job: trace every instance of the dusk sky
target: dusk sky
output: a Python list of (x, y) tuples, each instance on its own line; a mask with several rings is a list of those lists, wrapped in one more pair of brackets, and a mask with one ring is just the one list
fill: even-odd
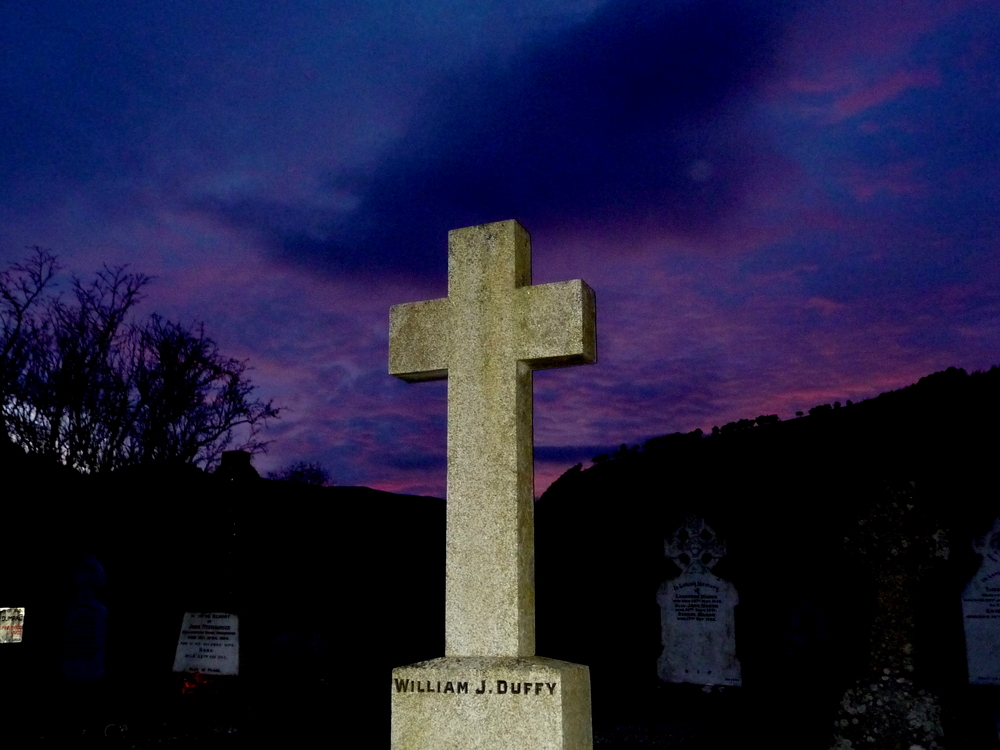
[(776, 412), (783, 420), (820, 403), (865, 399), (951, 365), (977, 371), (1000, 361), (1000, 3), (974, 0), (695, 0), (650, 2), (585, 0), (379, 0), (0, 2), (0, 268), (27, 257), (27, 246), (50, 247), (70, 273), (91, 276), (104, 262), (155, 276), (140, 312), (204, 325), (225, 355), (249, 359), (259, 396), (286, 408), (265, 434), (271, 449), (254, 461), (261, 473), (298, 460), (319, 461), (338, 484), (444, 496), (446, 384), (401, 382), (387, 374), (388, 312), (391, 304), (446, 296), (448, 229), (516, 217), (532, 235), (534, 283), (583, 278), (597, 291), (599, 364), (535, 373), (536, 495), (569, 466), (623, 444)]

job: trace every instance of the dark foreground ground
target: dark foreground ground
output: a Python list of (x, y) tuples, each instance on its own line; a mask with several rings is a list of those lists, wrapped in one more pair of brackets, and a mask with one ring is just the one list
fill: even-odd
[[(156, 684), (128, 681), (84, 688), (48, 684), (18, 685), (9, 672), (0, 674), (5, 687), (0, 696), (0, 748), (113, 748), (143, 750), (151, 748), (200, 748), (211, 749), (275, 747), (328, 748), (339, 739), (362, 735), (366, 747), (389, 747), (390, 701), (383, 691), (385, 681), (318, 678), (290, 680), (286, 674), (276, 673), (271, 680), (209, 683), (185, 692), (183, 678), (171, 675)], [(656, 747), (677, 750), (726, 750), (747, 745), (749, 740), (766, 738), (768, 750), (830, 750), (833, 724), (825, 707), (793, 702), (792, 697), (803, 690), (803, 685), (789, 685), (787, 690), (757, 693), (748, 687), (707, 690), (695, 685), (658, 685), (629, 694), (628, 699), (612, 706), (609, 698), (594, 704), (594, 746), (599, 750), (645, 750)], [(991, 719), (973, 733), (953, 723), (946, 725), (947, 747), (963, 750), (991, 750), (999, 746), (991, 717), (1000, 703), (1000, 692), (989, 689), (970, 696), (979, 703), (976, 714)]]
[[(251, 689), (233, 682), (185, 693), (178, 678), (156, 685), (108, 685), (83, 689), (40, 685), (27, 690), (7, 691), (0, 705), (0, 732), (3, 748), (199, 748), (214, 749), (289, 746), (300, 748), (328, 748), (333, 738), (362, 731), (373, 748), (389, 742), (389, 700), (377, 709), (359, 710), (359, 702), (349, 700), (350, 684), (336, 685), (327, 680), (282, 685), (277, 678), (273, 684), (256, 685)], [(706, 704), (692, 691), (670, 696), (670, 709), (650, 716), (650, 706), (638, 707), (634, 715), (610, 721), (596, 717), (594, 731), (595, 747), (604, 750), (630, 750), (642, 748), (674, 748), (678, 750), (731, 748), (748, 729), (739, 722), (720, 720), (718, 700)]]
[(182, 694), (183, 684), (178, 680), (169, 680), (150, 691), (149, 686), (129, 686), (42, 687), (30, 693), (8, 695), (2, 706), (2, 734), (4, 747), (47, 748), (237, 748), (296, 742), (298, 747), (328, 746), (332, 732), (343, 733), (343, 724), (348, 718), (336, 710), (336, 696), (324, 683), (295, 685), (269, 691), (266, 685), (249, 692), (228, 684), (208, 691), (201, 688)]

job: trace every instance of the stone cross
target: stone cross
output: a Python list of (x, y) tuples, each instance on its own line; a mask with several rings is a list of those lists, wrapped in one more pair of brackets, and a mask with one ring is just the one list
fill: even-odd
[(531, 657), (534, 653), (532, 370), (596, 362), (596, 312), (594, 292), (581, 280), (531, 286), (530, 237), (521, 225), (512, 220), (454, 230), (449, 233), (448, 297), (393, 306), (390, 313), (389, 373), (411, 382), (448, 378), (446, 614), (446, 656), (492, 656)]

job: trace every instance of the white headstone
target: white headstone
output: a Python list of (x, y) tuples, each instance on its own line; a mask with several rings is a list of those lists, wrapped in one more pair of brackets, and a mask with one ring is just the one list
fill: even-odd
[(965, 633), (969, 683), (973, 685), (1000, 685), (1000, 519), (997, 519), (989, 533), (972, 544), (977, 554), (982, 555), (982, 562), (979, 569), (963, 590), (962, 605)]
[(735, 634), (735, 607), (738, 603), (738, 595), (732, 583), (715, 575), (711, 569), (726, 552), (725, 545), (702, 519), (691, 518), (665, 543), (665, 554), (683, 571), (678, 577), (664, 581), (656, 597), (661, 609), (661, 629), (663, 650), (658, 662), (658, 674), (661, 680), (673, 683), (689, 683), (705, 685), (738, 686), (742, 684), (740, 663), (736, 657)]
[(9, 643), (18, 643), (22, 641), (23, 635), (23, 627), (25, 608), (10, 607), (8, 608), (0, 608), (0, 644)]
[(173, 672), (202, 673), (212, 675), (239, 675), (239, 652), (238, 615), (223, 613), (188, 613), (184, 615), (173, 667)]
[(448, 297), (394, 306), (390, 313), (389, 373), (409, 381), (448, 378), (447, 503), (445, 657), (393, 670), (391, 747), (395, 750), (508, 750), (521, 747), (585, 750), (592, 748), (589, 671), (586, 667), (534, 656), (532, 370), (594, 362), (596, 358), (596, 311), (593, 291), (580, 280), (532, 286), (528, 233), (514, 220), (458, 229), (449, 233)]

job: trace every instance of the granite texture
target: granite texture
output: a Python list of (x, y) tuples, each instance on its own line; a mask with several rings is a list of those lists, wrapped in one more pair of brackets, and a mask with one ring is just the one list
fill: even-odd
[(931, 574), (947, 561), (950, 551), (945, 529), (913, 482), (893, 482), (877, 493), (844, 543), (848, 552), (869, 576), (875, 604), (867, 669), (844, 693), (834, 723), (832, 750), (844, 750), (851, 747), (942, 749), (945, 745), (940, 699), (937, 694), (920, 686), (924, 681), (915, 654), (918, 645), (917, 608), (918, 592)]
[(515, 748), (532, 748), (538, 750), (590, 750), (592, 745), (589, 669), (584, 666), (540, 657), (524, 658), (447, 657), (392, 670), (392, 747), (396, 750), (420, 750), (431, 747), (447, 750), (511, 750)]
[(535, 657), (532, 370), (596, 362), (596, 306), (593, 292), (582, 280), (531, 286), (530, 243), (527, 232), (515, 221), (503, 221), (449, 232), (449, 298), (393, 306), (390, 315), (389, 373), (408, 381), (448, 378), (448, 406), (445, 658), (393, 670), (392, 739), (393, 750), (480, 750), (520, 748), (592, 749), (589, 670), (582, 666)]
[(449, 233), (449, 298), (393, 306), (390, 315), (389, 373), (406, 380), (417, 381), (448, 377), (448, 491), (446, 611), (446, 655), (530, 656), (534, 654), (532, 381), (532, 370), (596, 362), (596, 313), (594, 293), (582, 280), (531, 286), (530, 241), (527, 232), (513, 220), (455, 230)]

